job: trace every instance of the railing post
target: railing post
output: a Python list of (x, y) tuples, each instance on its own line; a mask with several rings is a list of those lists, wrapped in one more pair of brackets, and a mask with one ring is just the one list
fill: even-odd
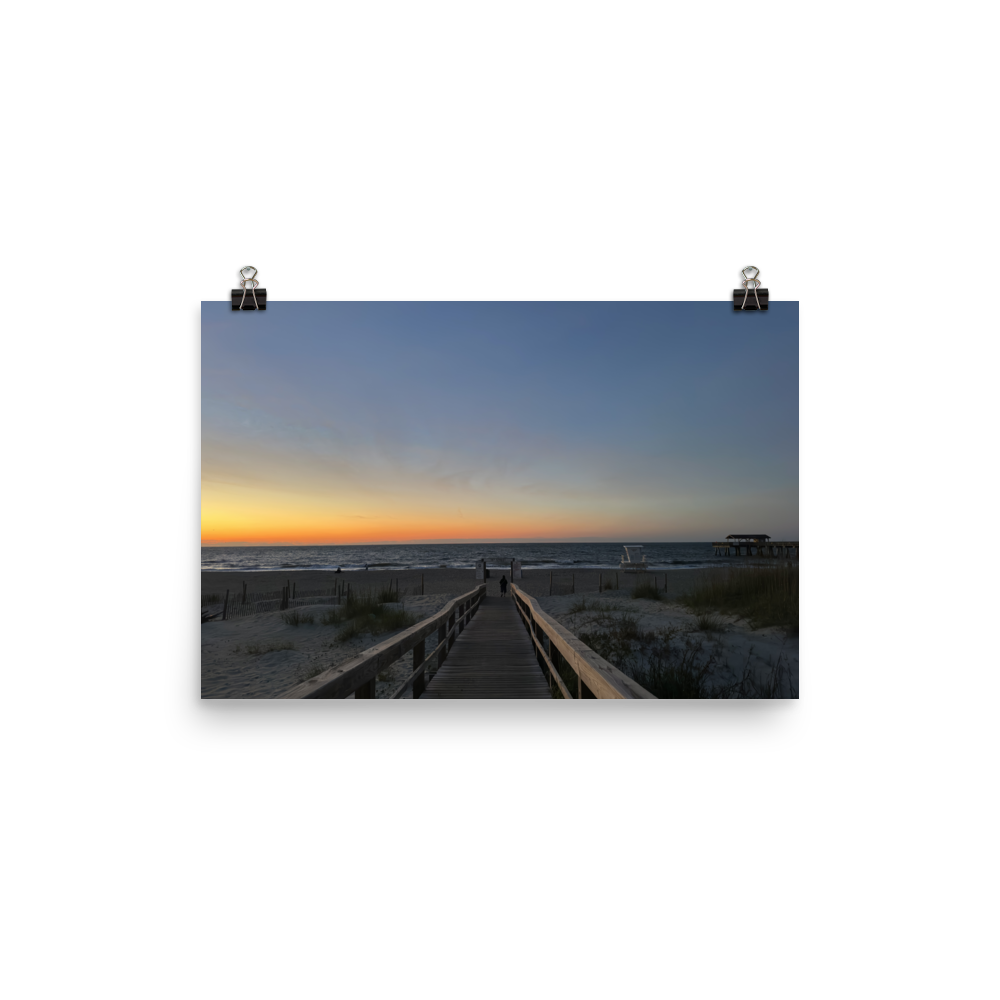
[(551, 665), (547, 670), (549, 677), (550, 692), (554, 695), (556, 688), (554, 677), (552, 675), (555, 668), (555, 652), (551, 641), (547, 633), (543, 633), (545, 649)]
[(355, 690), (355, 699), (374, 699), (376, 696), (375, 692), (376, 678), (373, 678)]
[[(421, 640), (413, 646), (413, 668), (414, 672), (420, 667), (424, 660), (425, 652), (425, 641)], [(426, 677), (424, 673), (413, 681), (413, 698), (416, 699), (420, 697), (426, 688)]]
[(437, 642), (438, 649), (437, 658), (437, 667), (439, 668), (443, 663), (447, 653), (447, 649), (444, 643), (447, 627), (446, 623), (442, 622), (438, 627)]
[(450, 650), (454, 644), (456, 636), (455, 631), (456, 615), (454, 611), (453, 611), (448, 620), (448, 638), (447, 649)]

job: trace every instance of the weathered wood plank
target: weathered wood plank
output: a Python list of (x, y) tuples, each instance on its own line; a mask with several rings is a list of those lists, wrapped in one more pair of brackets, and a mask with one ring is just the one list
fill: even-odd
[(510, 599), (491, 597), (483, 599), (478, 613), (457, 638), (444, 663), (427, 683), (421, 699), (500, 698), (547, 698), (551, 696), (547, 682), (535, 659), (531, 642)]

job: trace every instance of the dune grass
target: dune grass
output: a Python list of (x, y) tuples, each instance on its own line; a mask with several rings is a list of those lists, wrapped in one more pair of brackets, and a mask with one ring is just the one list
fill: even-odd
[(205, 609), (209, 604), (217, 604), (223, 599), (217, 594), (201, 594), (201, 621), (202, 625), (218, 617), (223, 613), (217, 610), (214, 615), (210, 615)]
[(798, 635), (799, 615), (798, 565), (788, 562), (776, 563), (745, 564), (712, 571), (706, 575), (705, 581), (681, 598), (682, 602), (694, 612), (716, 611), (744, 618), (753, 629), (773, 626), (780, 627), (790, 636)]
[(645, 599), (657, 601), (662, 601), (666, 600), (666, 592), (658, 588), (655, 577), (651, 580), (645, 579), (640, 579), (636, 584), (631, 595), (633, 599)]
[(288, 625), (295, 627), (305, 624), (313, 624), (315, 619), (313, 613), (303, 613), (296, 609), (282, 615), (282, 620)]
[(716, 615), (708, 613), (700, 613), (696, 619), (696, 629), (708, 633), (720, 633), (725, 631), (724, 622)]
[[(644, 632), (637, 616), (614, 605), (587, 604), (585, 599), (575, 606), (575, 611), (588, 614), (576, 635), (596, 653), (658, 698), (787, 698), (792, 689), (791, 670), (780, 654), (768, 677), (758, 685), (750, 665), (754, 654), (751, 646), (741, 678), (728, 685), (711, 683), (717, 668), (722, 667), (724, 621), (718, 615), (705, 613), (698, 616), (695, 632), (690, 634), (677, 625)], [(564, 683), (575, 698), (577, 689), (576, 672), (558, 656), (553, 660)], [(715, 642), (705, 658), (706, 640), (714, 637)], [(552, 696), (561, 700), (562, 693), (557, 686)]]
[[(343, 605), (328, 610), (321, 618), (321, 624), (342, 626), (336, 636), (337, 642), (344, 642), (365, 634), (377, 635), (404, 628), (416, 623), (416, 618), (401, 608), (388, 606), (382, 599), (390, 588), (384, 588), (374, 595), (370, 591), (348, 594)], [(393, 599), (396, 592), (392, 589)]]

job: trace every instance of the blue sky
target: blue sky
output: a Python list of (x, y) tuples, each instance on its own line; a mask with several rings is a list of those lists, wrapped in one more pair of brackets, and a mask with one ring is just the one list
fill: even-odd
[(731, 303), (365, 303), (307, 302), (269, 303), (265, 313), (233, 313), (227, 303), (202, 303), (203, 540), (207, 542), (318, 543), (521, 538), (671, 541), (711, 540), (733, 531), (765, 531), (776, 537), (798, 535), (798, 303), (772, 303), (767, 313), (734, 313)]

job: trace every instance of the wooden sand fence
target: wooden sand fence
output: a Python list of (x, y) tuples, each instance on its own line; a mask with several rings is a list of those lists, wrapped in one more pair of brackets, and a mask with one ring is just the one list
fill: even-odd
[[(548, 577), (548, 596), (565, 596), (577, 594), (577, 571), (550, 571)], [(616, 570), (598, 570), (597, 574), (596, 591), (619, 590), (622, 586), (620, 573)], [(634, 573), (630, 573), (625, 577), (626, 591), (633, 589), (638, 585), (648, 585), (651, 579), (653, 587), (658, 586), (660, 576), (644, 569)], [(591, 592), (595, 589), (593, 585), (593, 570), (587, 570), (590, 578), (583, 586), (582, 592)], [(663, 573), (664, 590), (667, 586), (667, 574)]]
[(203, 620), (228, 620), (262, 613), (318, 604), (341, 604), (350, 591), (350, 583), (345, 581), (330, 587), (298, 590), (294, 581), (279, 590), (260, 592), (248, 592), (245, 582), (241, 591), (227, 591), (222, 601), (202, 605)]

